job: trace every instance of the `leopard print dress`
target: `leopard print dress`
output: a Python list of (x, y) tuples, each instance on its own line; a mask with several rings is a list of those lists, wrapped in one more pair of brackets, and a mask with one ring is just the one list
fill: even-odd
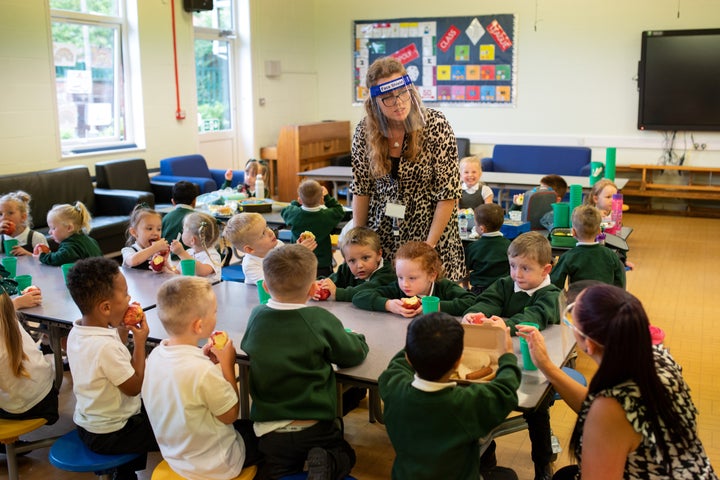
[[(696, 417), (698, 413), (690, 395), (690, 391), (682, 376), (682, 370), (663, 346), (657, 346), (653, 350), (657, 372), (663, 384), (672, 396), (677, 413), (681, 416), (683, 425), (687, 428), (690, 445), (685, 449), (678, 448), (677, 439), (670, 438), (669, 431), (663, 431), (665, 441), (669, 443), (672, 456), (672, 471), (668, 472), (650, 426), (650, 422), (655, 422), (656, 418), (648, 418), (641, 393), (635, 383), (629, 381), (589, 396), (583, 403), (575, 428), (582, 430), (592, 401), (598, 396), (613, 398), (617, 400), (625, 411), (626, 417), (635, 431), (642, 435), (642, 441), (638, 448), (627, 457), (624, 479), (717, 479), (703, 446), (697, 435)], [(579, 462), (582, 446), (581, 441), (575, 452)], [(575, 478), (580, 479), (581, 475), (577, 474)]]
[[(373, 178), (370, 171), (366, 134), (365, 118), (359, 123), (354, 134), (351, 152), (353, 179), (350, 189), (353, 195), (369, 196), (368, 226), (377, 232), (381, 239), (385, 261), (392, 261), (398, 248), (409, 241), (425, 241), (429, 232), (436, 205), (439, 200), (458, 199), (461, 195), (457, 148), (454, 132), (442, 113), (426, 108), (425, 115), (426, 124), (424, 128), (421, 150), (414, 162), (400, 158), (396, 179), (391, 173), (379, 178)], [(455, 281), (462, 279), (465, 275), (464, 253), (458, 229), (457, 209), (456, 207), (436, 247), (444, 265), (446, 277)], [(387, 202), (399, 203), (406, 207), (404, 219), (395, 219), (384, 214)]]

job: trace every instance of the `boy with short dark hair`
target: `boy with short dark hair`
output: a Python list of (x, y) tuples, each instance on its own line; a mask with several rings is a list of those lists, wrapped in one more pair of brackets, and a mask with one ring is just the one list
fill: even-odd
[[(488, 287), (477, 299), (477, 303), (467, 310), (466, 314), (480, 312), (488, 318), (494, 315), (502, 317), (515, 335), (515, 326), (522, 321), (536, 323), (542, 331), (548, 324), (559, 324), (560, 316), (558, 304), (559, 288), (551, 284), (549, 274), (552, 267), (552, 250), (549, 241), (540, 233), (532, 231), (516, 237), (508, 249), (508, 260), (510, 267), (510, 276), (500, 278)], [(535, 465), (535, 480), (549, 479), (552, 475), (551, 460), (553, 456), (548, 408), (551, 395), (535, 411), (523, 413), (528, 425), (532, 448), (532, 458)]]
[(597, 242), (596, 237), (601, 231), (602, 214), (597, 208), (589, 205), (579, 205), (572, 213), (572, 234), (578, 241), (575, 247), (561, 255), (559, 261), (553, 268), (550, 275), (552, 283), (561, 289), (565, 287), (565, 282), (571, 283), (581, 280), (596, 280), (622, 288), (626, 286), (625, 268), (619, 258), (613, 251)]
[(145, 469), (148, 451), (159, 450), (151, 426), (141, 402), (140, 393), (145, 370), (145, 345), (149, 332), (144, 314), (137, 325), (126, 326), (133, 334), (134, 349), (132, 355), (121, 340), (118, 330), (124, 325), (123, 320), (130, 300), (125, 279), (115, 261), (102, 257), (94, 257), (77, 261), (67, 274), (67, 286), (82, 315), (70, 331), (67, 343), (67, 355), (73, 379), (73, 391), (77, 400), (73, 418), (82, 441), (94, 452), (104, 454), (141, 453), (140, 457), (118, 468), (114, 479), (123, 480), (137, 479), (135, 471)]
[(309, 307), (304, 304), (313, 296), (316, 288), (315, 275), (317, 260), (311, 251), (301, 245), (288, 245), (269, 252), (263, 262), (265, 287), (272, 297), (266, 305), (259, 305), (251, 313), (241, 346), (250, 358), (250, 390), (252, 401), (250, 416), (259, 439), (259, 448), (265, 459), (259, 478), (277, 478), (301, 472), (304, 462), (308, 462), (308, 479), (336, 479), (347, 476), (355, 462), (355, 452), (344, 439), (337, 413), (336, 381), (332, 363), (343, 369), (360, 364), (366, 358), (368, 347), (363, 335), (346, 331), (338, 318), (320, 307)]
[[(176, 239), (181, 240), (177, 235), (182, 234), (184, 217), (188, 214), (195, 211), (196, 198), (200, 195), (199, 187), (195, 184), (188, 181), (179, 181), (173, 185), (171, 202), (174, 206), (173, 210), (164, 215), (162, 219), (162, 238), (164, 238), (169, 242)], [(188, 247), (183, 244), (184, 248)]]
[(256, 463), (256, 441), (250, 420), (238, 420), (239, 406), (238, 388), (235, 377), (236, 350), (230, 338), (223, 347), (209, 342), (201, 349), (196, 345), (211, 336), (216, 325), (217, 301), (210, 283), (204, 278), (189, 276), (171, 278), (159, 288), (157, 305), (158, 315), (169, 337), (153, 350), (148, 359), (142, 393), (163, 457), (174, 471), (186, 478), (228, 478), (237, 476), (245, 465)]
[(334, 198), (328, 194), (327, 189), (314, 180), (305, 180), (298, 186), (298, 199), (293, 201), (281, 211), (281, 216), (292, 232), (292, 241), (296, 242), (304, 232), (309, 231), (313, 233), (318, 246), (314, 251), (318, 261), (317, 276), (328, 276), (333, 273), (332, 258), (332, 247), (330, 235), (344, 216), (343, 206)]
[[(473, 383), (459, 388), (449, 377), (457, 370), (463, 351), (464, 330), (457, 320), (446, 313), (437, 312), (415, 318), (408, 326), (405, 349), (397, 353), (379, 379), (380, 393), (385, 405), (384, 418), (387, 430), (396, 452), (392, 473), (392, 479), (478, 479), (481, 473), (484, 478), (518, 478), (511, 469), (490, 465), (488, 469), (480, 465), (479, 440), (502, 422), (518, 404), (517, 391), (521, 377), (508, 329), (506, 336), (505, 353), (498, 358), (499, 367), (493, 380), (486, 383)], [(487, 320), (493, 324), (503, 325), (500, 319)]]
[(470, 289), (474, 294), (479, 294), (500, 277), (506, 276), (510, 274), (507, 252), (510, 242), (500, 231), (504, 220), (504, 210), (499, 204), (481, 204), (474, 210), (475, 228), (476, 232), (480, 235), (479, 239), (473, 242), (468, 242), (465, 248), (465, 257), (467, 269), (470, 273), (469, 278)]

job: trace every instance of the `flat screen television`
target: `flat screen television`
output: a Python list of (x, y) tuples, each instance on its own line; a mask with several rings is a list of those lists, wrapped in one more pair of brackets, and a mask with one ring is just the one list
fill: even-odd
[(638, 126), (639, 130), (686, 131), (720, 131), (720, 29), (699, 29), (692, 30), (643, 31), (642, 36), (642, 47), (638, 73), (639, 99)]

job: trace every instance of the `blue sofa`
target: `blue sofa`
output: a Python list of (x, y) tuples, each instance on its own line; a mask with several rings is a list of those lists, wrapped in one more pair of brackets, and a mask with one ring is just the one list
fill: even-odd
[(556, 174), (562, 176), (589, 176), (590, 171), (591, 149), (587, 147), (512, 145), (494, 145), (493, 156), (482, 159), (482, 171), (521, 173), (548, 174)]
[[(201, 194), (218, 190), (224, 182), (225, 169), (210, 169), (204, 157), (199, 154), (192, 154), (182, 156), (172, 157), (160, 160), (160, 174), (153, 177), (153, 181), (158, 182), (168, 182), (175, 183), (182, 180), (198, 184)], [(234, 169), (231, 187), (235, 187), (244, 182), (244, 171)]]

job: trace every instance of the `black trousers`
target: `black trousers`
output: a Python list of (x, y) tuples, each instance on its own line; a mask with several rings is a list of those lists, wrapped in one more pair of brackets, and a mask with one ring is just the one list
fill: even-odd
[(0, 409), (0, 418), (12, 420), (21, 420), (43, 418), (47, 420), (47, 425), (52, 425), (59, 419), (58, 408), (58, 390), (54, 385), (48, 394), (37, 404), (30, 409), (24, 412), (16, 414)]

